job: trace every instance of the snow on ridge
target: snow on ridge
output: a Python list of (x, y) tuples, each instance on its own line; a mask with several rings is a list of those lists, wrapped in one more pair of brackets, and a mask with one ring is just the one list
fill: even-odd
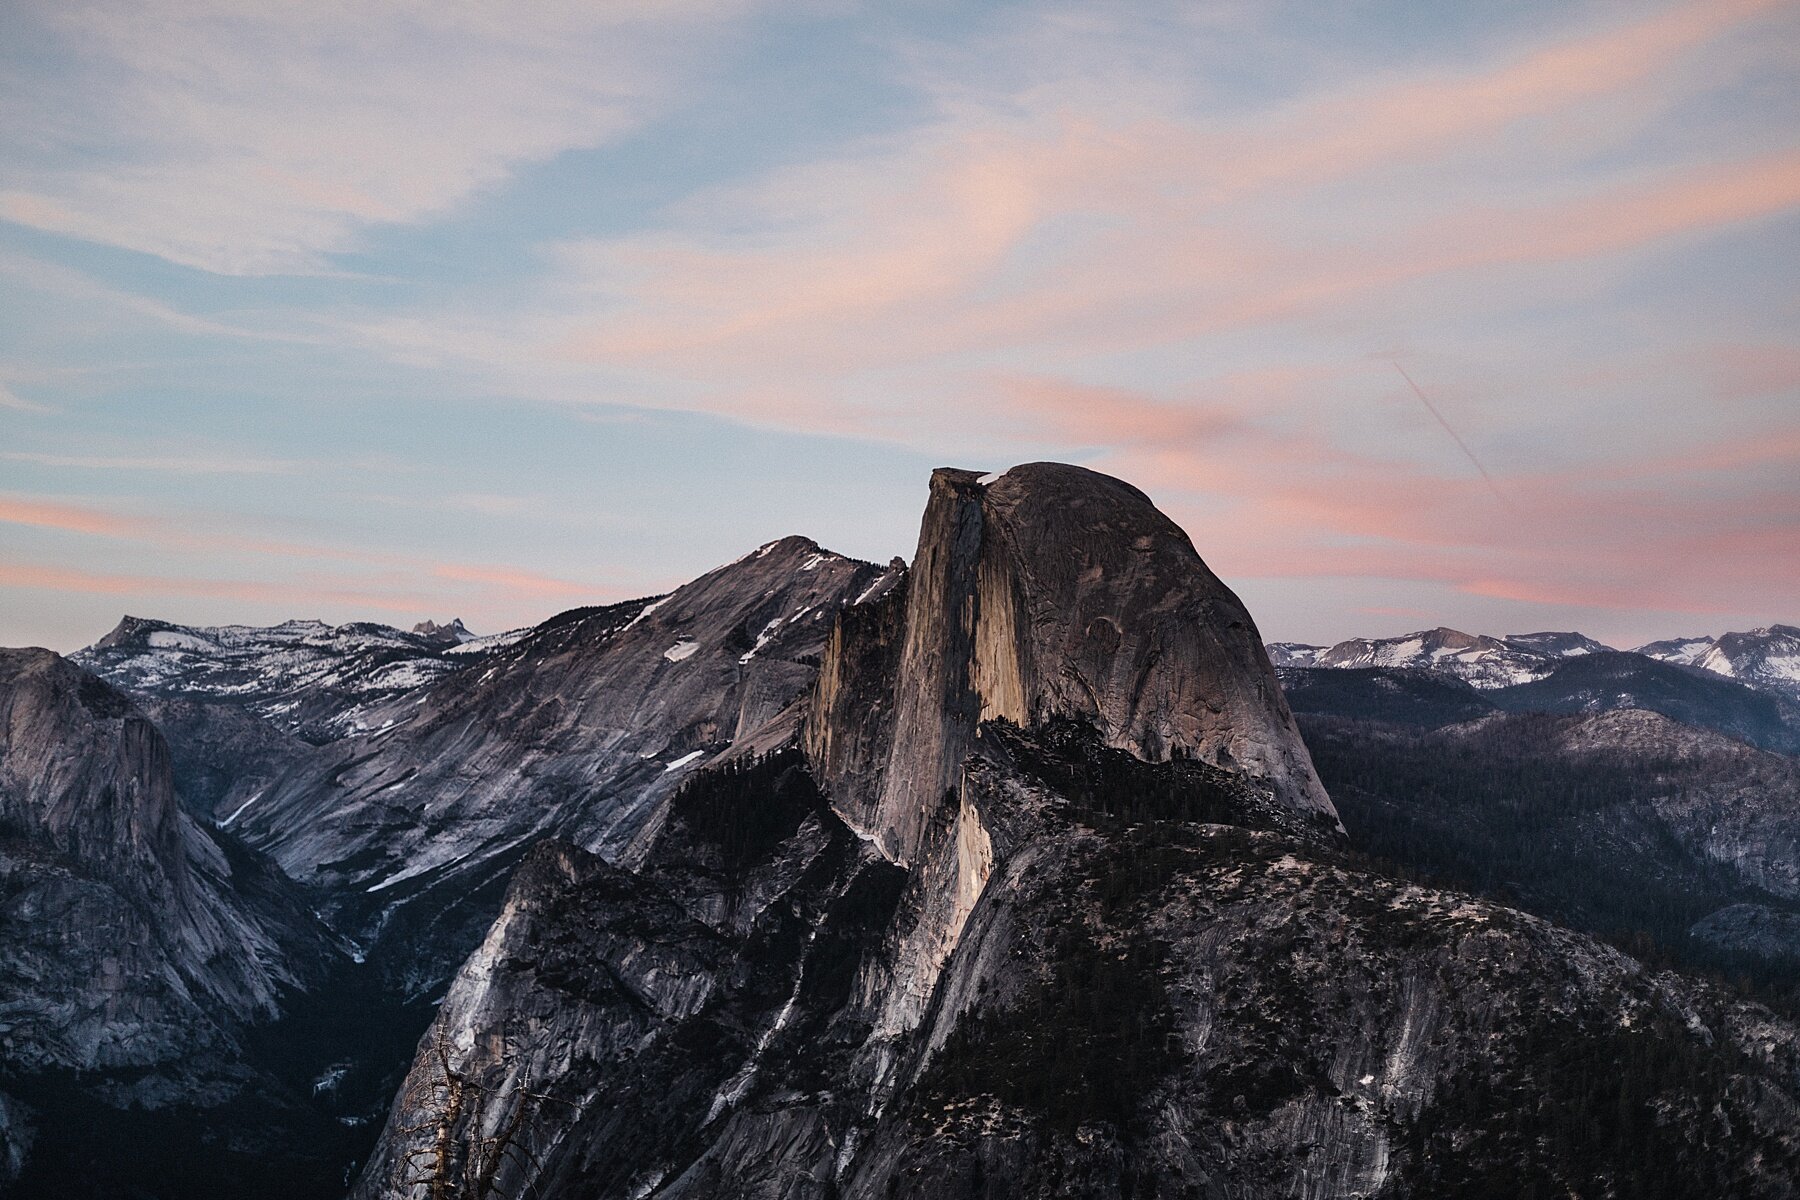
[(515, 644), (534, 631), (535, 626), (525, 626), (512, 630), (476, 637), (445, 649), (445, 655), (463, 656), (478, 655)]
[(786, 619), (778, 616), (769, 622), (759, 634), (756, 641), (751, 650), (740, 656), (738, 660), (740, 664), (747, 664), (763, 649), (773, 640), (775, 633)]
[(706, 750), (695, 750), (672, 761), (664, 766), (664, 774), (672, 773), (692, 763), (706, 754)]
[(635, 616), (620, 629), (621, 634), (630, 629), (646, 618), (653, 612), (665, 605), (672, 598), (673, 592), (645, 605)]
[(217, 644), (194, 634), (173, 630), (156, 630), (147, 635), (146, 642), (151, 648), (204, 651), (215, 651), (219, 649)]

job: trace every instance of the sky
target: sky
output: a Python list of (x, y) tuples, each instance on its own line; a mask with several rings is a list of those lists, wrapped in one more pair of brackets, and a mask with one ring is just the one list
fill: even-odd
[(0, 8), (0, 644), (80, 648), (128, 613), (193, 624), (462, 618), (480, 633), (532, 623), (567, 607), (657, 593), (790, 532), (872, 561), (912, 554), (930, 468), (1062, 459), (1130, 479), (1178, 521), (1272, 639), (1322, 642), (1443, 625), (1490, 633), (1576, 628), (1617, 645), (1800, 619), (1800, 3), (1756, 0), (1620, 3), (950, 3), (939, 0), (627, 0), (493, 4), (376, 0), (11, 0)]

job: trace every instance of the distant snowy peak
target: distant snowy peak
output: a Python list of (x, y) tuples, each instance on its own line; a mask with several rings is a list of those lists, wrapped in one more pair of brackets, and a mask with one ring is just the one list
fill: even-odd
[(432, 620), (421, 621), (413, 626), (411, 632), (433, 642), (456, 645), (477, 640), (477, 636), (466, 627), (460, 618), (455, 618), (447, 624), (441, 625)]
[(372, 710), (484, 657), (484, 650), (506, 643), (507, 634), (478, 640), (457, 619), (446, 626), (426, 621), (410, 632), (368, 621), (334, 626), (315, 620), (296, 620), (269, 627), (239, 626), (191, 627), (129, 615), (101, 640), (72, 656), (75, 661), (129, 692), (152, 698), (175, 698), (236, 703), (307, 741), (324, 742), (367, 728)]
[(1273, 665), (1279, 668), (1290, 667), (1312, 667), (1316, 665), (1318, 657), (1328, 649), (1327, 647), (1297, 642), (1277, 642), (1267, 644), (1266, 649)]
[(1696, 664), (1698, 659), (1712, 649), (1716, 639), (1709, 637), (1667, 639), (1650, 643), (1636, 648), (1635, 652), (1667, 662), (1691, 666)]
[(1295, 643), (1271, 643), (1267, 648), (1272, 661), (1277, 667), (1362, 668), (1403, 668), (1433, 670), (1483, 688), (1501, 688), (1543, 677), (1563, 658), (1605, 651), (1611, 648), (1574, 632), (1545, 632), (1511, 635), (1499, 638), (1440, 627), (1389, 639), (1351, 639), (1329, 647)]
[[(1329, 647), (1293, 642), (1270, 643), (1266, 648), (1274, 665), (1283, 668), (1416, 668), (1447, 674), (1481, 688), (1504, 687), (1540, 679), (1566, 659), (1615, 652), (1613, 648), (1577, 632), (1540, 632), (1491, 637), (1441, 627), (1394, 638), (1348, 640)], [(1696, 668), (1800, 700), (1800, 627), (1777, 624), (1762, 628), (1719, 635), (1668, 639), (1637, 647), (1634, 653), (1672, 664)]]
[(1742, 632), (1729, 632), (1716, 637), (1680, 638), (1654, 642), (1638, 648), (1638, 653), (1665, 661), (1691, 666), (1800, 698), (1800, 627), (1777, 624)]
[(1567, 658), (1598, 653), (1613, 652), (1616, 648), (1604, 644), (1577, 632), (1539, 632), (1533, 633), (1508, 635), (1502, 639), (1507, 645), (1515, 649), (1545, 654), (1557, 658)]
[(1418, 668), (1434, 670), (1457, 677), (1477, 687), (1502, 687), (1534, 679), (1548, 672), (1554, 658), (1540, 651), (1515, 648), (1501, 639), (1440, 627), (1402, 637), (1376, 640), (1356, 639), (1340, 643), (1318, 656), (1315, 666), (1345, 668), (1363, 667)]

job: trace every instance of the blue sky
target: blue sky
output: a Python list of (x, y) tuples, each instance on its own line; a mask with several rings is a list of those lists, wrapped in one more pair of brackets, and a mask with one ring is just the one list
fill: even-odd
[[(1494, 632), (1576, 627), (1619, 643), (1800, 618), (1800, 5), (1763, 2), (1464, 5), (640, 3), (541, 5), (120, 3), (12, 4), (0, 23), (0, 643), (77, 648), (128, 612), (193, 623), (462, 617), (482, 631), (531, 622), (567, 606), (655, 592), (790, 531), (865, 558), (910, 554), (929, 468), (1061, 457), (1133, 479), (1176, 517), (1273, 638), (1321, 640), (1443, 623)], [(1493, 482), (1411, 393), (1395, 364), (1411, 373)]]

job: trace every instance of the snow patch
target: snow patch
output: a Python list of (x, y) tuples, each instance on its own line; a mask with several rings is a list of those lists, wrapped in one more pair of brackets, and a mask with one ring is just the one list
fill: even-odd
[(158, 630), (150, 633), (147, 638), (148, 645), (155, 648), (160, 648), (202, 651), (217, 651), (220, 647), (196, 635), (168, 630)]
[(665, 596), (646, 605), (643, 609), (621, 628), (620, 632), (622, 633), (630, 629), (668, 602), (672, 595)]
[(664, 767), (665, 774), (678, 770), (692, 763), (706, 754), (705, 750), (695, 750), (671, 762)]
[(699, 642), (685, 638), (679, 640), (663, 652), (663, 657), (672, 662), (681, 662), (693, 656), (699, 648)]
[(263, 796), (260, 791), (249, 798), (220, 823), (220, 827), (228, 827), (246, 810)]
[(740, 656), (738, 660), (739, 664), (746, 664), (750, 661), (773, 640), (774, 634), (784, 622), (784, 618), (778, 617), (768, 623), (759, 634), (755, 643), (751, 650)]

